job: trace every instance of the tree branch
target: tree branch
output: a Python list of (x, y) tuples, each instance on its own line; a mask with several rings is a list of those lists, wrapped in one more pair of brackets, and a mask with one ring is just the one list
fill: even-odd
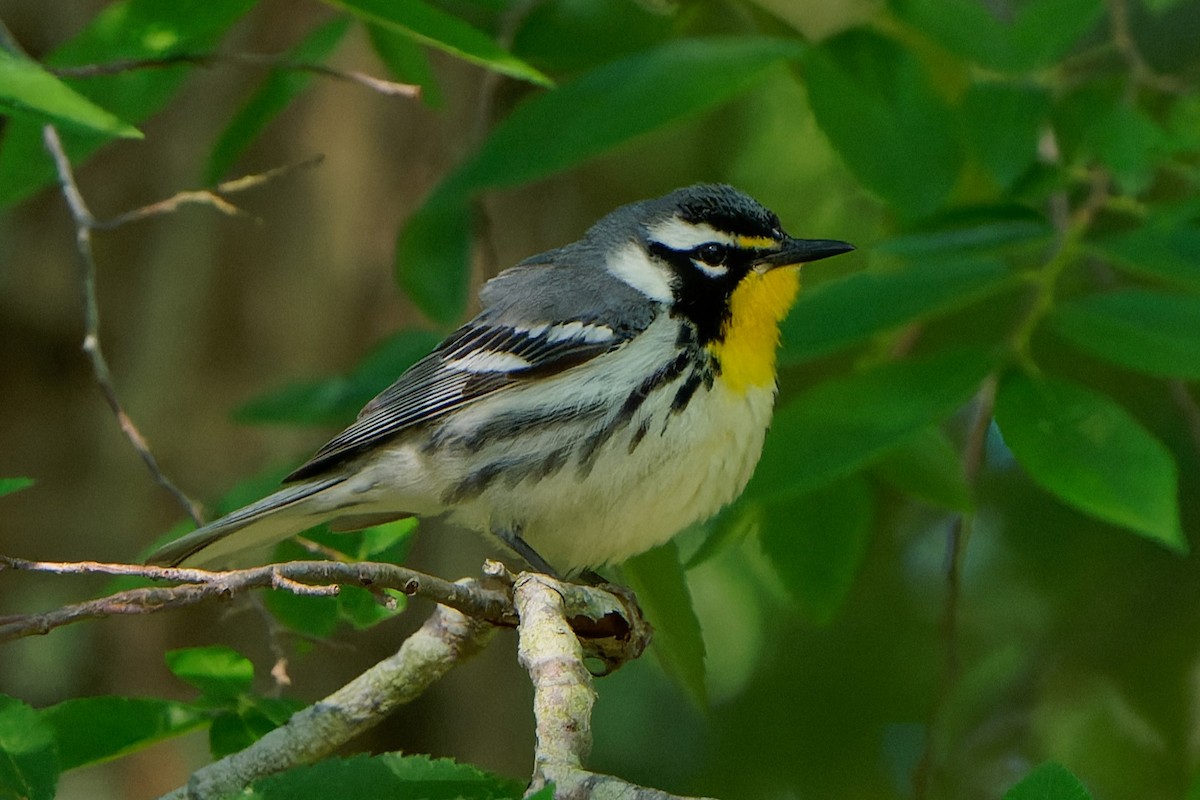
[[(404, 642), (397, 653), (372, 667), (324, 699), (296, 713), (284, 724), (244, 749), (200, 769), (191, 776), (187, 785), (164, 796), (163, 800), (213, 800), (235, 794), (259, 778), (330, 755), (349, 740), (379, 723), (397, 708), (413, 700), (456, 665), (475, 655), (489, 642), (497, 628), (487, 622), (439, 605), (421, 628)], [(465, 594), (488, 591), (471, 580), (455, 584)]]
[(583, 800), (587, 798), (609, 798), (625, 800), (675, 800), (674, 796), (659, 790), (638, 786), (612, 776), (590, 772), (582, 766), (591, 748), (590, 716), (595, 697), (591, 677), (584, 663), (584, 651), (568, 620), (569, 608), (567, 598), (574, 594), (576, 587), (537, 573), (524, 573), (517, 577), (514, 587), (514, 603), (520, 619), (518, 659), (529, 673), (535, 690), (534, 707), (537, 741), (530, 795), (552, 782), (556, 800)]

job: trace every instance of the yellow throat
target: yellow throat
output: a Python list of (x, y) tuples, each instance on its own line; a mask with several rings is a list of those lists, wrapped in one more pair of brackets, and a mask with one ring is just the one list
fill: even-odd
[(724, 337), (710, 345), (710, 350), (719, 360), (723, 382), (736, 392), (743, 392), (751, 388), (773, 386), (776, 379), (776, 357), (780, 336), (779, 326), (794, 303), (800, 288), (800, 267), (796, 265), (776, 268), (764, 273), (752, 271), (740, 282), (730, 297), (730, 316), (724, 327)]

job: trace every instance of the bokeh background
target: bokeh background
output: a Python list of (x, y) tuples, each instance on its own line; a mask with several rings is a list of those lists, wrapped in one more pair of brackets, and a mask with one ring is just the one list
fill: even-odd
[[(807, 270), (808, 292), (856, 273), (895, 275), (916, 264), (986, 251), (1014, 277), (875, 327), (870, 317), (912, 297), (864, 294), (853, 310), (864, 334), (787, 364), (784, 403), (817, 385), (960, 343), (1007, 344), (1037, 301), (1032, 280), (1057, 251), (1063, 209), (1083, 208), (1100, 173), (1109, 192), (1085, 237), (1101, 239), (1173, 214), (1178, 274), (1166, 281), (1146, 266), (1132, 278), (1092, 251), (1077, 253), (1062, 279), (1064, 298), (1130, 287), (1193, 298), (1200, 281), (1196, 196), (1200, 142), (1200, 4), (1189, 0), (979, 2), (693, 2), (449, 0), (437, 3), (562, 84), (610, 62), (695, 36), (768, 37), (814, 47), (812, 60), (779, 59), (740, 88), (563, 168), (475, 193), (465, 308), (413, 298), (396, 284), (397, 231), (521, 103), (547, 90), (429, 47), (425, 101), (388, 97), (342, 81), (316, 78), (250, 141), (223, 178), (324, 157), (321, 162), (232, 197), (245, 216), (230, 217), (202, 205), (95, 235), (102, 339), (121, 398), (170, 478), (211, 509), (238, 483), (284, 472), (310, 454), (338, 425), (250, 424), (236, 410), (279, 388), (346, 374), (399, 330), (437, 337), (474, 309), (474, 286), (519, 259), (574, 239), (612, 207), (698, 181), (730, 181), (775, 210), (793, 235), (854, 241), (860, 251)], [(876, 454), (781, 501), (746, 506), (682, 540), (683, 553), (713, 552), (687, 574), (707, 653), (703, 701), (687, 668), (649, 656), (598, 682), (593, 767), (667, 790), (733, 798), (996, 798), (1044, 760), (1063, 762), (1097, 798), (1194, 798), (1200, 745), (1200, 575), (1184, 544), (1195, 528), (1200, 417), (1191, 365), (1146, 374), (1073, 347), (1044, 327), (989, 370), (1000, 381), (1021, 357), (1118, 399), (1178, 464), (1175, 537), (1073, 507), (1024, 471), (978, 398), (944, 410), (932, 448)], [(59, 193), (44, 188), (7, 205), (0, 227), (0, 476), (31, 476), (37, 484), (0, 500), (0, 553), (38, 559), (130, 561), (182, 518), (177, 504), (153, 483), (102, 401), (80, 347), (82, 324), (72, 223)], [(163, 662), (170, 648), (227, 644), (255, 661), (259, 691), (313, 701), (393, 651), (429, 610), (421, 604), (366, 631), (343, 625), (320, 639), (274, 631), (259, 608), (243, 603), (99, 621), (2, 646), (0, 690), (36, 707), (99, 694), (194, 698)], [(114, 140), (78, 167), (79, 188), (101, 219), (200, 185), (215, 141), (268, 75), (265, 67), (221, 63), (191, 68), (168, 104), (139, 124), (145, 140)], [(453, 757), (514, 778), (529, 774), (532, 752), (531, 692), (509, 633), (355, 746)], [(149, 798), (175, 787), (210, 756), (204, 730), (104, 764), (64, 774), (61, 798)], [(339, 13), (322, 3), (260, 0), (219, 37), (219, 52), (280, 53)], [(0, 18), (31, 58), (43, 59), (86, 27), (108, 3), (0, 0)], [(490, 551), (473, 537), (432, 523), (418, 529), (407, 563), (447, 577), (474, 574)], [(0, 575), (1, 613), (29, 613), (94, 596), (108, 585), (98, 579)], [(1032, 126), (981, 113), (1002, 104), (963, 99), (980, 83), (1037, 92)], [(353, 24), (327, 60), (335, 68), (389, 75), (363, 25)], [(985, 17), (1026, 37), (1007, 47), (929, 21), (943, 12), (954, 25)], [(852, 76), (863, 92), (835, 105), (842, 84), (810, 85), (817, 74)], [(985, 453), (968, 471), (958, 467), (973, 429), (982, 433)], [(434, 265), (418, 283), (455, 290), (463, 278)], [(1186, 312), (1166, 339), (1196, 341), (1200, 323)], [(888, 40), (904, 57), (875, 60), (862, 35)], [(293, 685), (276, 687), (268, 673), (283, 647)], [(1000, 170), (994, 156), (1011, 139), (1023, 142)]]

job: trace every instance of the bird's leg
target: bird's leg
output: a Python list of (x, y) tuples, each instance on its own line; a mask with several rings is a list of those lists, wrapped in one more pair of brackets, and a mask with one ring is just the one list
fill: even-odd
[(561, 579), (560, 574), (535, 550), (520, 535), (519, 530), (506, 527), (497, 527), (492, 531), (502, 542), (531, 566), (533, 570), (557, 579)]

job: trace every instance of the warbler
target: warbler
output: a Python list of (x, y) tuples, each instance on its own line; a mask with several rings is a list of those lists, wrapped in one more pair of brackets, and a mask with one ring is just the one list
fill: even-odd
[(528, 258), (484, 284), (480, 294), (482, 310), (365, 406), (355, 421), (285, 479), (285, 488), (171, 542), (149, 558), (152, 563), (220, 564), (239, 551), (278, 541), (324, 522), (340, 532), (405, 517), (446, 514), (451, 522), (497, 538), (539, 570), (569, 575), (625, 559), (665, 542), (685, 527), (708, 518), (743, 492), (760, 456), (775, 401), (779, 327), (800, 290), (799, 266), (855, 249), (843, 241), (795, 239), (785, 233), (777, 215), (734, 187), (704, 183), (615, 209), (572, 244)]

